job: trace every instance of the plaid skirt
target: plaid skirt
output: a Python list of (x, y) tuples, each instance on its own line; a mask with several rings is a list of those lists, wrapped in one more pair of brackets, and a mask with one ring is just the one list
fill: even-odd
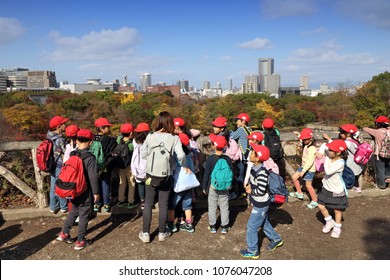
[(332, 209), (341, 210), (345, 210), (348, 206), (348, 198), (345, 194), (340, 196), (335, 194), (334, 193), (329, 191), (324, 188), (322, 188), (321, 192), (317, 194), (318, 203), (323, 205), (328, 208)]

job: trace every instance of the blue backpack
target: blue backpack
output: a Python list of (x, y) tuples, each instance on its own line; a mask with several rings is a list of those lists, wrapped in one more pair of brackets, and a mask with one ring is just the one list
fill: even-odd
[(227, 161), (225, 158), (221, 157), (217, 161), (211, 174), (211, 185), (215, 188), (213, 189), (221, 191), (223, 190), (227, 190), (231, 189), (232, 185), (233, 178), (233, 174), (232, 170)]
[(289, 193), (287, 188), (286, 187), (284, 179), (278, 174), (273, 172), (272, 170), (268, 170), (264, 167), (260, 168), (263, 169), (268, 173), (269, 177), (268, 176), (269, 192), (270, 198), (272, 203), (280, 205), (288, 201), (288, 195)]
[(343, 172), (342, 173), (342, 178), (344, 182), (347, 189), (351, 189), (354, 186), (355, 182), (355, 177), (354, 173), (351, 168), (346, 165), (346, 163), (345, 163)]

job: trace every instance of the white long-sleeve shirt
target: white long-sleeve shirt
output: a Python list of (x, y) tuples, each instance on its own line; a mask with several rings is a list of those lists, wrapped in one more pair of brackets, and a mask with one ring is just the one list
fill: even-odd
[(338, 194), (343, 193), (345, 188), (345, 184), (342, 178), (342, 173), (344, 169), (345, 162), (343, 159), (335, 160), (337, 161), (332, 161), (329, 157), (325, 157), (324, 168), (325, 175), (322, 181), (323, 185), (324, 188), (329, 191)]

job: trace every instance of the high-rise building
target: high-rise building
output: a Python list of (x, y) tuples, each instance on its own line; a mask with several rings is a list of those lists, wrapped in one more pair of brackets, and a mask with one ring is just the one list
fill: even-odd
[(222, 87), (220, 82), (218, 82), (216, 83), (214, 88), (219, 89), (223, 88)]
[(233, 80), (232, 79), (228, 79), (227, 84), (228, 84), (227, 89), (228, 91), (232, 91), (233, 89)]
[[(257, 75), (252, 75), (248, 76), (245, 76), (244, 79), (244, 83), (249, 83), (254, 84), (250, 86), (251, 90), (250, 94), (251, 93), (255, 93), (260, 91), (259, 78), (259, 76)], [(245, 93), (244, 91), (243, 93)], [(248, 91), (247, 93), (249, 93)]]
[(152, 86), (151, 75), (150, 73), (143, 73), (145, 74), (140, 74), (140, 90), (146, 92), (148, 87)]
[(203, 81), (203, 89), (210, 89), (210, 81)]
[(27, 80), (27, 87), (30, 88), (56, 88), (57, 86), (56, 76), (54, 71), (44, 71), (39, 70), (35, 71), (28, 71)]
[(7, 82), (7, 87), (14, 88), (27, 88), (27, 74), (29, 70), (30, 69), (25, 68), (21, 68), (17, 67), (19, 68), (9, 68), (1, 69), (1, 72), (6, 76)]
[(7, 89), (7, 77), (1, 70), (0, 72), (0, 92), (5, 92)]
[(189, 81), (187, 80), (181, 80), (177, 82), (177, 85), (181, 86), (180, 87), (180, 91), (183, 92), (189, 92)]
[(303, 75), (302, 77), (301, 75), (300, 89), (305, 90), (309, 89), (309, 76)]
[[(272, 96), (279, 97), (280, 87), (280, 75), (278, 75), (274, 74), (274, 59), (272, 58), (262, 58), (258, 59), (258, 69), (260, 81), (260, 91), (263, 92), (267, 92), (271, 93)], [(277, 82), (279, 82), (279, 85), (277, 85)]]

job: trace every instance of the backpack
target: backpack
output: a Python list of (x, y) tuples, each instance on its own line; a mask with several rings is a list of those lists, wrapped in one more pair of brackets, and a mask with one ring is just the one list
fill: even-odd
[(178, 136), (168, 138), (167, 143), (161, 142), (157, 140), (156, 134), (151, 133), (146, 137), (150, 137), (150, 146), (146, 158), (146, 173), (152, 176), (157, 177), (166, 177), (170, 175), (173, 168), (171, 158), (173, 155), (173, 148), (175, 144), (178, 140)]
[[(320, 158), (318, 158), (316, 153), (314, 162), (315, 168), (317, 172), (324, 172), (324, 165), (325, 159), (325, 155), (324, 155)], [(317, 153), (319, 152), (319, 149), (317, 149)]]
[(89, 149), (90, 152), (95, 156), (98, 169), (98, 170), (102, 170), (105, 168), (106, 162), (104, 153), (102, 145), (100, 141), (94, 140), (91, 145)]
[(79, 196), (84, 193), (87, 189), (87, 182), (84, 168), (83, 159), (93, 155), (91, 153), (87, 153), (82, 156), (79, 151), (75, 151), (71, 153), (70, 158), (64, 164), (56, 181), (55, 186), (55, 192), (59, 197), (67, 199), (73, 199)]
[(284, 153), (280, 139), (275, 130), (271, 130), (273, 131), (264, 131), (264, 144), (270, 151), (270, 157), (274, 160), (279, 160), (283, 158), (284, 154)]
[(373, 153), (373, 149), (372, 147), (369, 143), (365, 142), (364, 142), (361, 144), (355, 140), (351, 139), (347, 139), (347, 141), (349, 141), (357, 145), (356, 151), (355, 151), (354, 155), (354, 159), (355, 163), (359, 164), (366, 165)]
[(347, 189), (351, 189), (354, 186), (355, 182), (355, 175), (351, 168), (346, 165), (346, 161), (345, 164), (344, 169), (342, 173), (342, 178), (345, 184), (345, 186)]
[(146, 179), (146, 160), (142, 158), (141, 153), (141, 149), (142, 145), (137, 145), (134, 150), (132, 155), (131, 164), (131, 169), (132, 173), (135, 177), (135, 178), (143, 180)]
[(240, 160), (242, 158), (242, 154), (240, 149), (237, 143), (234, 139), (230, 138), (229, 139), (229, 143), (225, 151), (225, 154), (234, 161), (236, 160)]
[(123, 169), (129, 166), (130, 166), (132, 156), (132, 152), (129, 149), (129, 145), (124, 143), (123, 139), (120, 139), (120, 143), (111, 151), (112, 161), (113, 166), (118, 168)]
[(381, 144), (382, 144), (380, 148), (379, 147), (379, 151), (378, 155), (383, 158), (390, 158), (390, 138), (388, 130), (384, 131), (385, 135), (383, 139)]
[(288, 197), (289, 193), (286, 187), (284, 179), (278, 174), (270, 170), (265, 169), (267, 168), (262, 167), (261, 169), (266, 170), (269, 176), (268, 177), (269, 192), (270, 198), (272, 203), (280, 205), (288, 201)]
[(38, 167), (41, 171), (49, 173), (53, 172), (56, 169), (57, 161), (60, 158), (55, 159), (54, 154), (54, 145), (53, 140), (55, 141), (57, 138), (52, 140), (48, 138), (47, 138), (40, 143), (36, 151), (36, 159)]
[(217, 161), (211, 174), (211, 184), (214, 188), (216, 190), (220, 191), (227, 190), (231, 189), (232, 185), (233, 177), (233, 172), (229, 164), (228, 163), (226, 158), (221, 157)]

